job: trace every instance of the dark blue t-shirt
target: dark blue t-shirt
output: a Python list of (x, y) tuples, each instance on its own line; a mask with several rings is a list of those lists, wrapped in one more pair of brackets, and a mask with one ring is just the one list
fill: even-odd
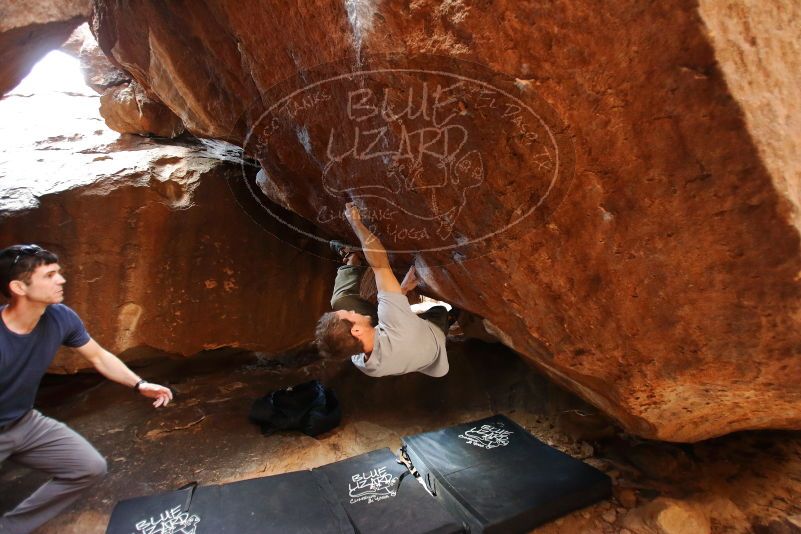
[(17, 334), (9, 330), (0, 316), (0, 425), (7, 424), (21, 417), (32, 408), (40, 382), (60, 346), (81, 347), (91, 340), (80, 318), (72, 309), (62, 304), (54, 304), (48, 306), (31, 333), (23, 335)]

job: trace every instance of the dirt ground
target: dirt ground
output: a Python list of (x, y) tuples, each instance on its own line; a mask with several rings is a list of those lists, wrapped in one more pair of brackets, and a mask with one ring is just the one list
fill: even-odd
[[(38, 400), (41, 411), (67, 423), (87, 437), (108, 460), (110, 474), (73, 507), (39, 530), (43, 533), (103, 533), (112, 509), (117, 500), (175, 489), (193, 480), (203, 484), (228, 482), (315, 467), (383, 447), (398, 451), (401, 437), (501, 413), (516, 421), (539, 439), (608, 473), (614, 481), (614, 498), (539, 527), (538, 534), (574, 533), (801, 532), (801, 432), (747, 432), (692, 445), (643, 441), (624, 434), (597, 414), (596, 410), (551, 383), (503, 346), (454, 340), (449, 345), (451, 372), (439, 380), (421, 375), (370, 379), (348, 364), (325, 364), (306, 351), (271, 359), (252, 353), (207, 353), (188, 360), (167, 360), (138, 369), (141, 374), (155, 382), (168, 383), (176, 393), (176, 400), (165, 409), (154, 410), (146, 400), (121, 387), (88, 375), (46, 378)], [(343, 408), (341, 426), (315, 439), (298, 433), (281, 433), (265, 436), (247, 418), (252, 401), (270, 391), (312, 379), (317, 377), (335, 390)], [(0, 511), (7, 511), (45, 480), (44, 476), (8, 462), (0, 467)]]

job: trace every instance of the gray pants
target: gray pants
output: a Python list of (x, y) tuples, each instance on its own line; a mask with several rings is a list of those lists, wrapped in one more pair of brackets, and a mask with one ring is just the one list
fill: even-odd
[(378, 322), (376, 305), (362, 298), (359, 291), (360, 287), (361, 279), (368, 267), (360, 266), (343, 265), (338, 268), (331, 300), (331, 306), (334, 311), (341, 310), (354, 311), (360, 314), (370, 316), (374, 327)]
[(59, 513), (79, 498), (83, 491), (99, 481), (107, 472), (106, 461), (88, 441), (64, 424), (32, 410), (11, 428), (0, 433), (0, 463), (8, 458), (16, 463), (51, 474), (52, 479), (43, 485), (14, 509), (0, 518), (0, 534), (28, 534)]

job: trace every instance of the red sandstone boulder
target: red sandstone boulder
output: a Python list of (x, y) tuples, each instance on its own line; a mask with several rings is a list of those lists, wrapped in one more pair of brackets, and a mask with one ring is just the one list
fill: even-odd
[[(260, 145), (255, 152), (268, 174), (262, 189), (276, 201), (344, 238), (350, 235), (337, 210), (355, 192), (372, 216), (375, 230), (399, 250), (424, 250), (414, 258), (431, 293), (486, 318), (496, 334), (554, 379), (603, 409), (631, 432), (653, 438), (689, 442), (748, 428), (801, 428), (801, 351), (798, 208), (798, 121), (783, 118), (799, 108), (799, 94), (792, 80), (800, 57), (786, 44), (799, 41), (798, 11), (761, 8), (727, 11), (713, 5), (614, 2), (605, 4), (572, 1), (478, 4), (471, 2), (301, 2), (289, 12), (283, 4), (211, 0), (193, 3), (189, 13), (182, 5), (157, 2), (126, 3), (97, 0), (93, 24), (100, 46), (140, 83), (180, 116), (191, 133), (247, 145), (255, 127)], [(449, 108), (471, 139), (457, 159), (440, 152), (439, 167), (402, 166), (408, 131), (419, 132), (417, 155), (431, 156), (420, 129), (428, 115), (387, 120), (373, 101), (349, 99), (359, 90), (342, 82), (309, 92), (310, 83), (372, 68), (372, 75), (356, 75), (377, 99), (386, 89), (392, 109), (403, 107), (409, 86), (421, 89), (422, 82), (396, 70), (400, 64), (422, 71), (426, 53), (433, 53), (431, 87), (466, 72), (470, 81)], [(486, 228), (502, 228), (530, 206), (537, 207), (522, 229), (496, 234), (480, 248), (461, 250)], [(531, 103), (533, 115), (518, 119), (511, 108), (492, 108), (487, 96), (497, 104)], [(375, 136), (349, 149), (345, 141), (361, 124)], [(780, 103), (764, 98), (767, 81), (782, 89)], [(778, 50), (783, 59), (764, 60), (758, 50)], [(429, 213), (432, 225), (409, 226)], [(378, 200), (366, 194), (370, 187), (384, 195)], [(473, 69), (456, 57), (485, 65)], [(379, 55), (400, 52), (400, 61)], [(403, 213), (399, 224), (386, 214)], [(530, 149), (542, 148), (539, 161)]]
[[(79, 312), (94, 339), (131, 362), (159, 351), (188, 356), (209, 348), (230, 347), (276, 354), (310, 341), (315, 320), (327, 309), (335, 264), (300, 252), (281, 239), (264, 231), (240, 206), (234, 194), (242, 173), (238, 165), (216, 159), (203, 147), (159, 144), (137, 136), (121, 136), (104, 127), (97, 113), (98, 97), (87, 90), (87, 95), (9, 96), (0, 103), (3, 120), (0, 134), (6, 140), (0, 153), (0, 242), (3, 246), (19, 242), (36, 242), (59, 253), (67, 281), (65, 302)], [(87, 361), (67, 350), (58, 357), (51, 370), (69, 372), (88, 367)]]
[(143, 135), (153, 135), (171, 138), (181, 134), (185, 129), (180, 119), (161, 103), (149, 97), (140, 85), (135, 82), (119, 84), (104, 91), (100, 99), (100, 113), (110, 128), (121, 133), (129, 133)]
[[(466, 58), (503, 74), (479, 79), (537, 106), (542, 128), (512, 130), (503, 107), (478, 119), (479, 101), (465, 98), (452, 104), (476, 146), (440, 168), (450, 189), (371, 200), (359, 192), (379, 234), (402, 250), (431, 249), (414, 258), (432, 293), (486, 318), (493, 332), (555, 379), (600, 407), (629, 430), (643, 436), (690, 441), (746, 428), (801, 428), (799, 340), (798, 138), (798, 57), (786, 43), (798, 42), (798, 10), (738, 9), (707, 2), (690, 6), (609, 4), (600, 12), (593, 3), (558, 2), (547, 6), (531, 2), (477, 7), (469, 3), (346, 3), (335, 5), (310, 1), (296, 6), (290, 17), (274, 16), (282, 7), (220, 1), (196, 2), (189, 13), (175, 4), (148, 2), (135, 5), (97, 0), (93, 24), (101, 45), (142, 87), (176, 113), (193, 133), (245, 144), (255, 125), (270, 140), (255, 153), (268, 172), (261, 189), (273, 199), (335, 234), (348, 235), (337, 209), (352, 189), (374, 188), (395, 193), (437, 173), (397, 165), (399, 150), (383, 164), (329, 151), (332, 127), (353, 132), (371, 106), (348, 98), (354, 90), (344, 86), (286, 101), (286, 87), (303, 88), (298, 72), (350, 57), (326, 74), (398, 66), (377, 54), (397, 51), (410, 58), (433, 52), (449, 76), (471, 68), (447, 58)], [(552, 188), (543, 188), (542, 162), (520, 147), (543, 138), (547, 130), (553, 135), (548, 163), (556, 151), (568, 158)], [(465, 250), (465, 241), (504, 219), (515, 220), (518, 206), (541, 206), (519, 231), (500, 233), (483, 248)], [(377, 74), (370, 83), (390, 90), (399, 105), (411, 79)], [(394, 224), (385, 209), (391, 208), (418, 219), (427, 213), (437, 220), (431, 227)], [(291, 103), (273, 133), (260, 122), (274, 103)], [(386, 141), (405, 141), (403, 119), (387, 128)], [(5, 198), (18, 199), (27, 194), (15, 188)]]
[(5, 94), (19, 83), (27, 74), (35, 63), (49, 51), (58, 47), (70, 36), (71, 32), (90, 16), (91, 8), (91, 0), (58, 0), (54, 1), (18, 2), (5, 2), (0, 5), (0, 95)]
[(83, 75), (87, 85), (102, 95), (108, 89), (115, 86), (130, 82), (130, 76), (112, 63), (99, 47), (87, 24), (81, 24), (70, 36), (60, 49), (79, 59)]
[(76, 29), (61, 49), (79, 59), (82, 72), (87, 85), (102, 95), (100, 101), (100, 112), (109, 127), (117, 132), (173, 138), (185, 131), (180, 119), (152, 95), (148, 94), (138, 83), (132, 82), (130, 76), (115, 65), (102, 51), (91, 33), (87, 24), (83, 24)]

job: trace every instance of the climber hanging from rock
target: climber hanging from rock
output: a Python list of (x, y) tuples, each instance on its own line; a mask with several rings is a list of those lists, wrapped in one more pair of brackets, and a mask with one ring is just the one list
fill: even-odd
[[(333, 240), (332, 247), (347, 263), (338, 269), (331, 301), (333, 311), (323, 315), (317, 323), (316, 341), (321, 355), (326, 358), (343, 359), (350, 357), (353, 363), (365, 374), (376, 377), (418, 372), (435, 377), (445, 376), (449, 369), (446, 348), (446, 335), (448, 328), (448, 310), (443, 306), (435, 306), (419, 316), (413, 312), (405, 295), (416, 287), (418, 282), (414, 266), (409, 269), (402, 283), (399, 283), (390, 265), (387, 253), (380, 241), (363, 223), (359, 209), (352, 203), (346, 203), (345, 216), (361, 243), (360, 249)], [(362, 255), (374, 272), (377, 290), (377, 306), (361, 298), (359, 294), (360, 281), (367, 267), (362, 264)]]

